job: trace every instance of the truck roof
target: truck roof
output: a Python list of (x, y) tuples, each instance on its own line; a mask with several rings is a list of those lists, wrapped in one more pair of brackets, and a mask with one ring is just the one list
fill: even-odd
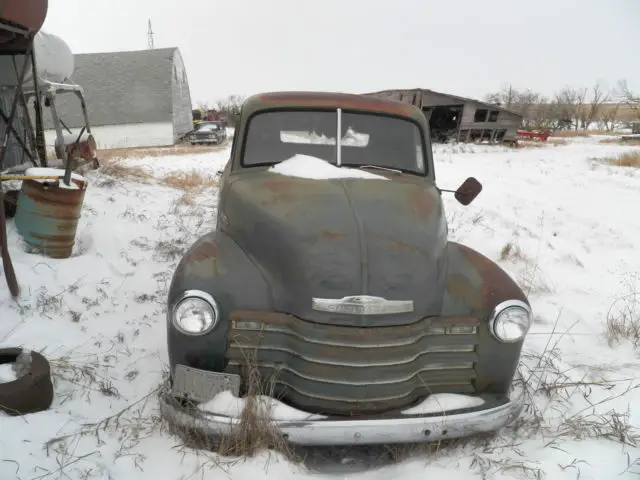
[(243, 105), (244, 114), (249, 116), (260, 111), (275, 109), (315, 108), (330, 109), (342, 108), (346, 110), (382, 113), (407, 117), (425, 125), (426, 121), (424, 116), (420, 109), (412, 105), (392, 100), (378, 98), (355, 94), (331, 92), (289, 91), (260, 93), (250, 96)]

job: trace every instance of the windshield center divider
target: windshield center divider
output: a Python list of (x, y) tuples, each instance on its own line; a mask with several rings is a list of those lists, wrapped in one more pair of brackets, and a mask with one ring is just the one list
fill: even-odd
[(341, 124), (342, 116), (342, 109), (338, 107), (337, 112), (337, 124), (336, 147), (336, 164), (339, 168), (341, 165), (341, 132), (342, 128)]

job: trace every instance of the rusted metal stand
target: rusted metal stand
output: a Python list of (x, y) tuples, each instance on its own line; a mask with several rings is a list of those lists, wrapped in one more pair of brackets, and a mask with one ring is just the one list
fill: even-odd
[[(27, 49), (24, 56), (24, 62), (18, 76), (10, 113), (7, 118), (2, 144), (0, 144), (0, 170), (1, 172), (8, 145), (9, 139), (13, 129), (13, 123), (20, 99), (23, 94), (22, 88), (26, 72), (33, 54), (33, 35), (30, 33)], [(6, 281), (10, 291), (13, 297), (18, 297), (20, 290), (8, 249), (8, 244), (6, 222), (4, 211), (4, 196), (2, 188), (0, 188), (0, 248)]]

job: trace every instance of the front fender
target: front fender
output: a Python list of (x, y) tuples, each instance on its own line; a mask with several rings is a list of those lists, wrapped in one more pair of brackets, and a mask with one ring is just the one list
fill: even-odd
[(511, 343), (502, 343), (491, 334), (489, 328), (489, 317), (496, 305), (507, 300), (520, 300), (529, 305), (529, 301), (520, 286), (498, 265), (489, 258), (466, 246), (455, 242), (448, 242), (448, 272), (443, 300), (442, 315), (473, 315), (481, 320), (476, 349), (478, 360), (476, 367), (476, 388), (478, 392), (493, 393), (506, 392), (518, 366), (523, 342)]
[(216, 327), (208, 334), (201, 336), (187, 336), (176, 330), (171, 323), (168, 309), (167, 316), (167, 341), (171, 373), (176, 363), (207, 370), (220, 371), (226, 366), (224, 357), (227, 347), (228, 319), (229, 312), (235, 309), (271, 310), (273, 305), (271, 292), (268, 284), (260, 272), (240, 247), (224, 232), (214, 231), (197, 240), (185, 254), (175, 270), (168, 295), (168, 307), (171, 308), (177, 298), (186, 290), (202, 290), (213, 296), (220, 306), (220, 319)]
[(448, 263), (448, 272), (443, 300), (442, 315), (472, 315), (482, 318), (487, 318), (491, 313), (494, 307), (505, 300), (519, 300), (529, 304), (527, 297), (518, 284), (497, 264), (487, 257), (473, 249), (455, 242), (449, 242), (447, 247)]

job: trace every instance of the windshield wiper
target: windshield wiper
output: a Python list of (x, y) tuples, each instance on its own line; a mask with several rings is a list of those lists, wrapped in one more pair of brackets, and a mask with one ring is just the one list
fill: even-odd
[(371, 169), (375, 169), (393, 172), (399, 174), (404, 173), (400, 170), (387, 167), (378, 166), (374, 165), (360, 165), (357, 167), (361, 169), (366, 168)]

